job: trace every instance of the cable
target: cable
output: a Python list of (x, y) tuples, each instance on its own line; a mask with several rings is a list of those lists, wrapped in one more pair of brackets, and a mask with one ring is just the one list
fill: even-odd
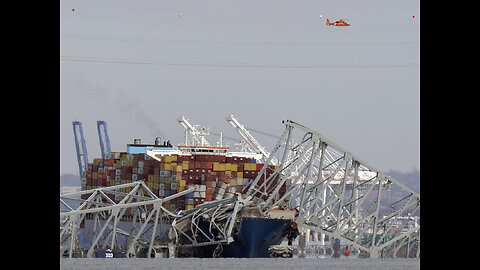
[(280, 64), (258, 63), (240, 63), (230, 62), (232, 63), (224, 62), (175, 62), (156, 60), (128, 59), (100, 58), (77, 57), (61, 56), (61, 61), (80, 62), (122, 64), (150, 65), (173, 66), (207, 67), (239, 68), (283, 68), (296, 69), (335, 68), (398, 68), (419, 67), (419, 63), (408, 63), (386, 64), (377, 64), (355, 65), (319, 65), (297, 64)]

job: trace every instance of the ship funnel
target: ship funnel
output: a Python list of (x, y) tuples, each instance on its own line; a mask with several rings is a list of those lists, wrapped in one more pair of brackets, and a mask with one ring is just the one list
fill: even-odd
[(138, 139), (134, 139), (134, 145), (136, 145), (141, 144), (141, 139), (136, 138)]
[(155, 142), (155, 146), (159, 146), (162, 145), (161, 137), (156, 137)]

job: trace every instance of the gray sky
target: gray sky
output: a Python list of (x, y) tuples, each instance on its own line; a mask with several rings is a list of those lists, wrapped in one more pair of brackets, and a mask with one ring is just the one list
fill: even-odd
[[(124, 151), (133, 138), (141, 138), (143, 143), (152, 143), (157, 136), (168, 139), (175, 145), (183, 141), (184, 130), (175, 119), (184, 114), (192, 123), (210, 127), (211, 133), (223, 131), (226, 136), (240, 138), (224, 118), (228, 114), (234, 114), (245, 126), (280, 136), (284, 129), (281, 120), (289, 119), (316, 130), (381, 170), (408, 171), (419, 168), (419, 42), (419, 0), (345, 0), (341, 1), (295, 0), (169, 0), (62, 0), (60, 8), (60, 173), (78, 173), (71, 121), (82, 121), (90, 160), (101, 155), (95, 122), (102, 119), (107, 122), (112, 151)], [(350, 27), (326, 27), (325, 18), (335, 21), (342, 18), (349, 19)], [(270, 151), (275, 144), (276, 139), (252, 133)], [(214, 143), (218, 138), (211, 135), (208, 140)]]

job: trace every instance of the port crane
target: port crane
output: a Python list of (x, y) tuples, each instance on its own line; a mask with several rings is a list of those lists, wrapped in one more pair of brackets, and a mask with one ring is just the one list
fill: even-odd
[(80, 178), (88, 169), (88, 156), (87, 149), (83, 132), (82, 123), (79, 121), (72, 121), (74, 136), (77, 159), (79, 170)]
[(97, 127), (101, 152), (102, 158), (105, 159), (109, 156), (111, 152), (110, 143), (107, 130), (107, 124), (105, 121), (99, 120), (97, 122)]
[[(262, 158), (260, 161), (261, 163), (268, 159), (270, 155), (270, 153), (257, 141), (237, 118), (233, 115), (227, 115), (226, 118), (227, 122), (229, 122), (232, 127), (239, 133), (248, 145), (250, 150), (255, 153), (259, 153), (262, 154)], [(276, 158), (272, 157), (271, 161), (270, 161), (272, 165), (277, 165), (278, 162)]]
[(192, 137), (192, 143), (196, 146), (211, 146), (209, 142), (205, 139), (205, 136), (209, 135), (209, 131), (206, 127), (198, 128), (201, 126), (191, 124), (185, 116), (182, 116), (177, 119), (180, 125), (185, 128), (185, 145), (188, 145), (188, 132)]

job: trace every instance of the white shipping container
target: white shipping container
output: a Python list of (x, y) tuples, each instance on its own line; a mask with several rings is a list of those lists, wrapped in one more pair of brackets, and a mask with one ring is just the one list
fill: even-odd
[(138, 175), (136, 174), (132, 174), (132, 181), (134, 181), (138, 180)]
[(194, 191), (194, 198), (200, 198), (200, 192), (198, 191)]
[(227, 183), (223, 182), (222, 181), (221, 187), (222, 189), (226, 189), (228, 185)]
[(144, 162), (142, 161), (138, 161), (138, 168), (143, 168), (144, 166)]
[(199, 191), (206, 191), (206, 185), (200, 185)]
[(198, 192), (200, 193), (200, 197), (202, 198), (206, 198), (206, 192), (204, 191), (200, 191), (202, 192)]
[(163, 189), (159, 189), (159, 196), (165, 196), (164, 190)]
[(164, 183), (160, 183), (159, 185), (159, 189), (162, 190), (164, 190), (165, 184)]
[(143, 167), (139, 167), (138, 170), (138, 174), (143, 174)]

